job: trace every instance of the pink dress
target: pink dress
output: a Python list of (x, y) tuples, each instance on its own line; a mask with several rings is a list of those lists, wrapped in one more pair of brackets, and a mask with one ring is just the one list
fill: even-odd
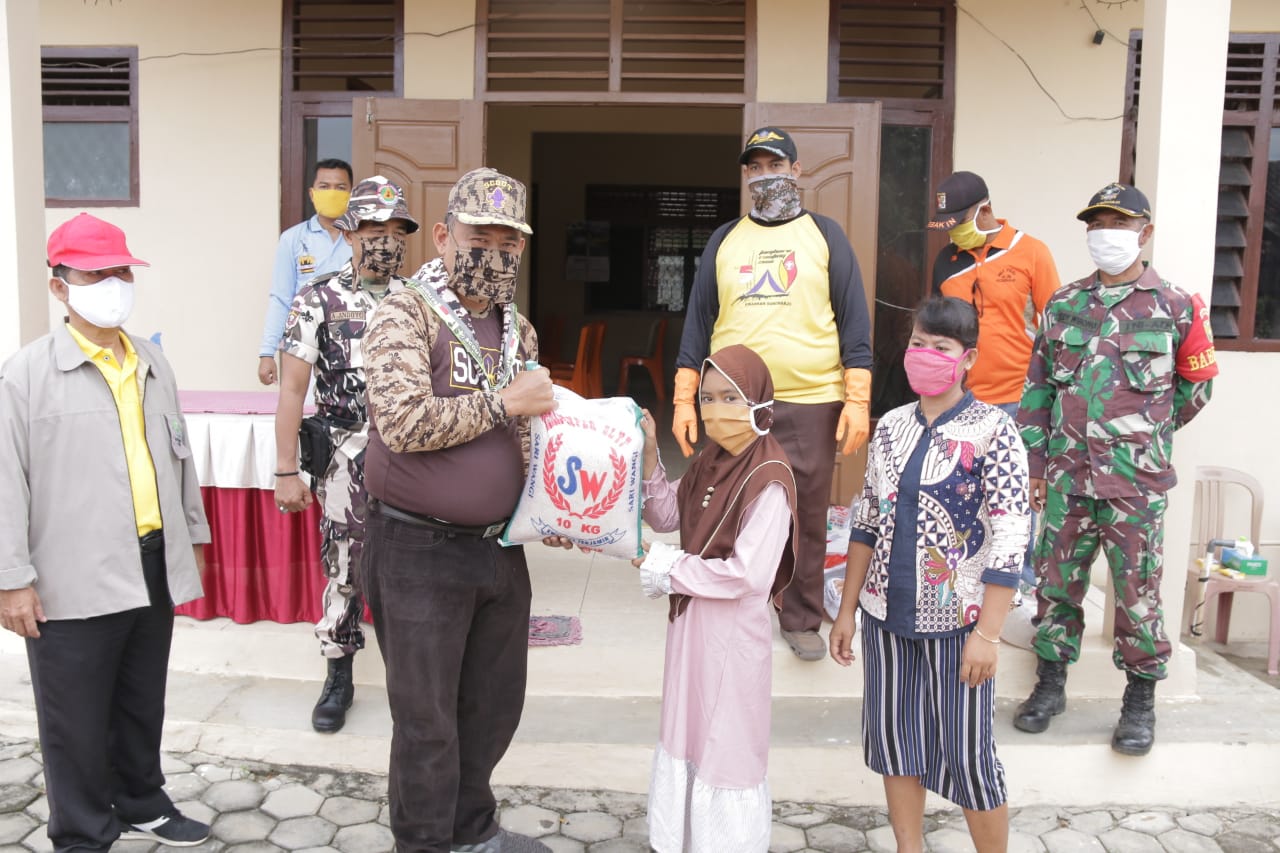
[[(693, 596), (685, 612), (668, 626), (660, 735), (652, 766), (648, 816), (650, 844), (657, 853), (689, 851), (768, 851), (773, 814), (767, 779), (767, 762), (770, 732), (772, 639), (769, 593), (790, 530), (791, 516), (785, 490), (777, 483), (768, 485), (744, 512), (732, 556), (725, 559), (705, 558), (656, 542), (641, 570), (642, 587), (652, 598), (672, 592)], [(661, 465), (644, 484), (644, 519), (658, 532), (670, 531), (680, 526), (675, 482), (667, 482)]]

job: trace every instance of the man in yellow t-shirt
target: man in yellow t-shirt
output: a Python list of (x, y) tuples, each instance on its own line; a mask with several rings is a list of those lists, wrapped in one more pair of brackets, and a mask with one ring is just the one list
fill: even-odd
[(134, 266), (148, 266), (129, 253), (122, 230), (83, 212), (54, 230), (48, 241), (49, 291), (66, 309), (68, 321), (13, 355), (0, 369), (0, 522), (0, 626), (25, 638), (50, 807), (48, 832), (54, 851), (109, 849), (117, 839), (141, 839), (166, 845), (195, 846), (209, 838), (209, 826), (180, 814), (165, 789), (159, 756), (175, 605), (201, 597), (202, 545), (211, 539), (172, 370), (157, 346), (122, 331), (133, 304)]
[(796, 477), (799, 526), (794, 580), (785, 592), (780, 617), (781, 633), (797, 656), (808, 661), (826, 657), (826, 644), (818, 632), (822, 619), (827, 510), (837, 442), (846, 455), (865, 443), (868, 434), (871, 369), (870, 325), (859, 266), (847, 237), (835, 220), (803, 209), (796, 180), (802, 174), (795, 143), (785, 129), (764, 126), (749, 136), (739, 160), (752, 203), (750, 214), (719, 227), (708, 240), (693, 284), (676, 367), (673, 431), (686, 456), (692, 454), (690, 443), (697, 440), (697, 416), (694, 403), (701, 365), (710, 352), (737, 343), (755, 350), (768, 364), (776, 390), (772, 432), (786, 451)]

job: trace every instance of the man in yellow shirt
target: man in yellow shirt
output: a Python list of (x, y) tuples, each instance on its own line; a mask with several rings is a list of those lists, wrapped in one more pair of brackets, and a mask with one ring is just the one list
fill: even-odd
[(867, 442), (872, 359), (869, 318), (859, 266), (847, 237), (836, 221), (802, 208), (797, 179), (802, 173), (794, 140), (783, 128), (762, 127), (749, 136), (739, 160), (753, 207), (748, 215), (719, 227), (707, 242), (693, 283), (676, 367), (673, 432), (687, 457), (698, 434), (694, 403), (701, 365), (711, 351), (742, 343), (757, 352), (768, 365), (776, 389), (772, 431), (788, 455), (796, 477), (799, 529), (793, 582), (784, 593), (779, 618), (782, 636), (799, 659), (825, 659), (828, 645), (817, 632), (823, 620), (823, 580), (828, 502), (837, 443), (846, 455)]
[(0, 369), (0, 511), (0, 626), (25, 638), (49, 800), (48, 833), (55, 851), (108, 850), (117, 839), (140, 839), (172, 846), (197, 846), (209, 837), (209, 826), (180, 814), (163, 787), (160, 746), (174, 606), (201, 597), (201, 553), (210, 536), (172, 370), (156, 345), (122, 331), (133, 304), (133, 267), (148, 265), (129, 254), (121, 229), (82, 213), (53, 231), (48, 242), (51, 295), (66, 306), (68, 321), (16, 353)]

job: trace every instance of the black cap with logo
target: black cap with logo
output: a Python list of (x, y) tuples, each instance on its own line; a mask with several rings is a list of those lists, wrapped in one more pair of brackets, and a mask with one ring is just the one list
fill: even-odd
[(958, 215), (963, 213), (976, 204), (989, 198), (989, 192), (984, 180), (977, 174), (966, 171), (958, 171), (944, 179), (935, 192), (935, 213), (928, 224), (928, 228), (938, 230), (949, 230), (958, 224)]
[(1087, 223), (1093, 214), (1102, 210), (1113, 210), (1132, 217), (1152, 217), (1149, 201), (1145, 195), (1134, 186), (1113, 182), (1093, 195), (1087, 207), (1080, 211), (1076, 218)]
[(790, 134), (780, 128), (769, 126), (758, 129), (751, 134), (747, 140), (743, 151), (739, 159), (740, 164), (746, 165), (752, 152), (758, 150), (763, 150), (788, 159), (793, 163), (797, 162), (798, 158), (796, 146)]

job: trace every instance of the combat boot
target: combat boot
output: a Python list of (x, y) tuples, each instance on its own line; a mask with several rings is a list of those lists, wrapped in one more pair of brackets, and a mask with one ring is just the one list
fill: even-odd
[(1154, 694), (1156, 681), (1131, 672), (1127, 674), (1128, 683), (1124, 693), (1120, 718), (1113, 735), (1111, 746), (1114, 751), (1125, 755), (1140, 756), (1148, 754), (1153, 746), (1155, 721), (1154, 706)]
[(352, 706), (354, 695), (354, 687), (352, 679), (352, 666), (353, 656), (349, 655), (339, 658), (327, 658), (328, 674), (319, 699), (313, 710), (312, 719), (313, 728), (318, 732), (331, 733), (339, 731), (345, 724), (346, 711)]
[(1029, 698), (1020, 705), (1015, 713), (1014, 724), (1017, 729), (1032, 733), (1043, 733), (1049, 726), (1052, 717), (1062, 713), (1065, 709), (1065, 683), (1067, 675), (1067, 663), (1063, 661), (1051, 661), (1040, 658), (1037, 665), (1037, 682)]

